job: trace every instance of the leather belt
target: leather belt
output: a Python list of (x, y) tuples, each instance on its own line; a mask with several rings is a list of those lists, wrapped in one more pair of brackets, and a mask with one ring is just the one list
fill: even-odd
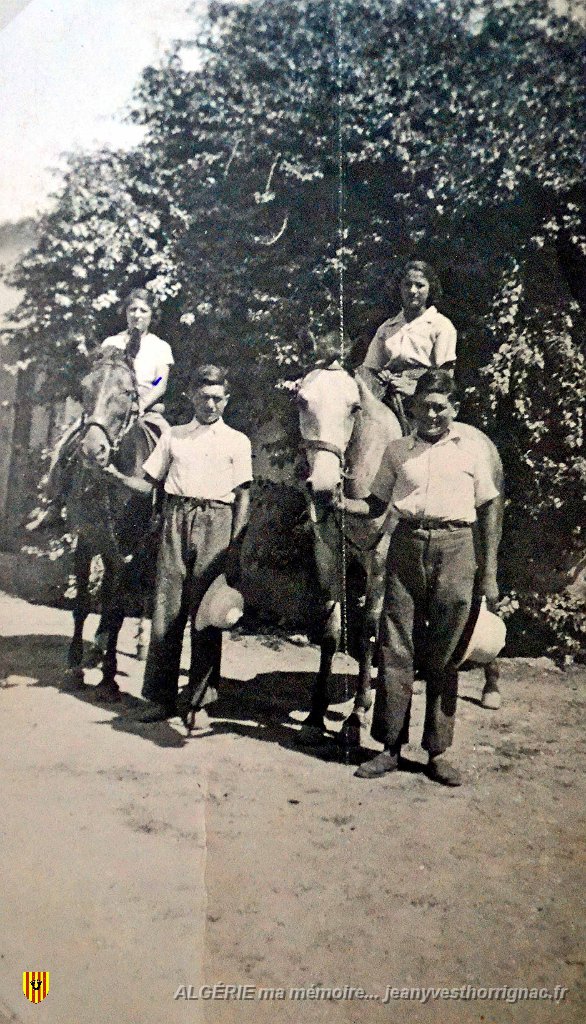
[(464, 521), (443, 521), (436, 519), (427, 519), (408, 518), (400, 519), (398, 525), (411, 530), (436, 530), (451, 531), (465, 529), (471, 529), (474, 524)]
[(180, 505), (181, 507), (206, 509), (207, 508), (232, 508), (232, 504), (227, 502), (223, 502), (219, 500), (198, 498), (189, 496), (170, 494), (166, 492), (165, 499), (167, 505)]

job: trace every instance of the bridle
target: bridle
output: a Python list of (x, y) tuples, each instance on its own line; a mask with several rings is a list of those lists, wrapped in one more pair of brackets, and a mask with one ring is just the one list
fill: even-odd
[[(95, 417), (87, 418), (82, 413), (81, 432), (82, 439), (91, 426), (99, 428), (108, 441), (111, 456), (117, 453), (123, 439), (137, 420), (139, 412), (137, 381), (133, 368), (124, 358), (108, 358), (100, 361), (99, 365), (94, 369), (101, 369), (107, 367), (122, 367), (128, 372), (132, 385), (133, 392), (124, 421), (115, 436), (111, 432), (106, 423)], [(140, 548), (146, 543), (151, 531), (147, 531), (146, 536), (138, 536), (138, 541), (133, 550), (125, 555), (122, 554), (114, 526), (114, 518), (111, 501), (109, 482), (101, 471), (99, 478), (104, 485), (101, 493), (101, 497), (104, 503), (104, 521), (109, 539), (114, 553), (122, 563), (128, 563), (134, 558)], [(97, 405), (99, 394), (93, 403)], [(104, 387), (105, 379), (100, 387)]]
[(342, 467), (344, 470), (346, 456), (344, 451), (338, 446), (332, 443), (319, 439), (305, 439), (300, 442), (300, 448), (305, 451), (323, 451), (332, 453), (338, 458)]
[[(331, 521), (346, 543), (360, 555), (364, 556), (376, 548), (385, 532), (377, 531), (373, 539), (365, 546), (358, 543), (347, 533), (345, 517), (347, 513), (333, 504), (329, 504), (318, 511), (313, 498), (308, 495), (309, 507), (309, 518), (315, 530), (325, 529)], [(299, 446), (305, 453), (324, 451), (335, 455), (340, 462), (341, 478), (338, 488), (342, 491), (344, 479), (348, 479), (353, 475), (347, 471), (346, 455), (350, 442), (345, 451), (334, 443), (320, 439), (302, 439)], [(361, 405), (356, 405), (350, 413), (354, 424)]]
[[(339, 460), (343, 477), (347, 477), (346, 468), (346, 452), (337, 445), (322, 439), (302, 439), (299, 446), (302, 451), (309, 452), (317, 452), (321, 451), (330, 453), (335, 455)], [(354, 420), (361, 406), (355, 406), (351, 412), (352, 419)], [(333, 363), (321, 369), (334, 371), (338, 369)]]
[(106, 424), (95, 417), (87, 419), (83, 413), (81, 427), (84, 436), (92, 425), (102, 431), (108, 442), (111, 454), (116, 454), (123, 438), (132, 427), (138, 416), (139, 411), (137, 382), (133, 368), (125, 360), (107, 359), (100, 363), (100, 368), (109, 366), (125, 368), (129, 373), (133, 389), (133, 394), (124, 420), (116, 436), (112, 436)]

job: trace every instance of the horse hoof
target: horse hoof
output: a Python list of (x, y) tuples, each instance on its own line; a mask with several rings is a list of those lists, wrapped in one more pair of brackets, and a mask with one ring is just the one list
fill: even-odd
[(364, 723), (361, 720), (357, 712), (353, 712), (344, 722), (339, 734), (339, 742), (345, 746), (354, 747), (360, 747), (361, 743), (361, 729)]
[(99, 647), (92, 645), (89, 650), (84, 659), (83, 664), (85, 668), (96, 668), (101, 665), (103, 658), (103, 653)]
[(70, 667), (65, 670), (62, 681), (62, 688), (68, 690), (74, 690), (84, 688), (84, 675), (82, 667)]
[(296, 738), (296, 744), (300, 746), (322, 746), (327, 741), (328, 737), (324, 727), (310, 724), (303, 724), (301, 729)]
[(492, 688), (485, 688), (482, 695), (481, 702), (481, 706), (486, 709), (494, 710), (498, 710), (501, 706), (502, 699), (499, 690), (491, 687)]
[(114, 682), (101, 682), (95, 687), (94, 694), (96, 699), (102, 702), (113, 703), (120, 701), (121, 697), (119, 686)]

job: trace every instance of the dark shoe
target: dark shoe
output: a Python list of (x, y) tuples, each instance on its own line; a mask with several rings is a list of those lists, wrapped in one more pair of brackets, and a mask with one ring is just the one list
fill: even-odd
[(430, 758), (427, 766), (426, 773), (430, 779), (446, 786), (457, 787), (462, 784), (462, 776), (458, 769), (453, 766), (449, 760), (441, 754)]
[(399, 762), (399, 757), (398, 753), (393, 753), (389, 750), (385, 750), (377, 755), (372, 759), (359, 766), (354, 775), (359, 778), (376, 778), (397, 770)]
[(152, 701), (145, 710), (138, 713), (135, 717), (136, 721), (144, 723), (153, 723), (166, 720), (175, 716), (178, 713), (175, 707), (166, 706)]

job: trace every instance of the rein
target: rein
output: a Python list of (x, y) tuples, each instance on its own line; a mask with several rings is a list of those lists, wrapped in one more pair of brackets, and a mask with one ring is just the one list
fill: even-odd
[(314, 530), (323, 529), (331, 519), (344, 542), (361, 555), (365, 555), (374, 550), (383, 538), (385, 531), (381, 529), (375, 533), (373, 539), (369, 544), (362, 546), (347, 533), (345, 527), (345, 521), (347, 517), (352, 517), (352, 513), (341, 510), (332, 504), (327, 507), (319, 518), (313, 501), (308, 495), (309, 507), (309, 518)]

